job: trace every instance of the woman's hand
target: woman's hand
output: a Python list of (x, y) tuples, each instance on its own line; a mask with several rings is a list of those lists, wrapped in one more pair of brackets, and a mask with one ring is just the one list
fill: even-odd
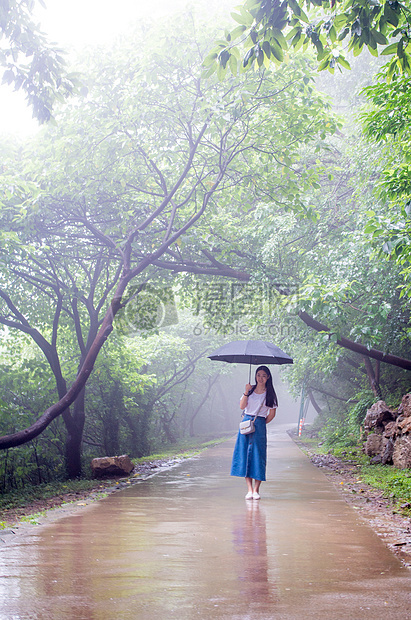
[(251, 390), (252, 389), (252, 385), (249, 383), (247, 383), (244, 390), (244, 395), (247, 395), (248, 397), (248, 394)]
[(275, 417), (276, 413), (276, 409), (270, 409), (268, 414), (266, 418), (266, 424), (270, 423)]

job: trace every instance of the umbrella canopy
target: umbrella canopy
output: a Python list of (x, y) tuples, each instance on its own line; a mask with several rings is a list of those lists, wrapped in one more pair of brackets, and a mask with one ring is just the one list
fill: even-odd
[(293, 363), (293, 359), (284, 352), (277, 346), (269, 342), (257, 340), (250, 340), (246, 341), (235, 341), (224, 345), (207, 357), (212, 360), (224, 361), (231, 363), (243, 363), (256, 365), (265, 364), (275, 364), (280, 365)]

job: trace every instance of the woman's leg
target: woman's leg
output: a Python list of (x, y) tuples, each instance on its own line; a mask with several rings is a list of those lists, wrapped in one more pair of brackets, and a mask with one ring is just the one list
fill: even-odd
[(247, 488), (248, 492), (252, 494), (253, 492), (253, 482), (252, 478), (246, 477), (245, 480), (246, 480)]
[(259, 490), (262, 481), (254, 479), (254, 490), (252, 495), (252, 499), (257, 500), (261, 499), (260, 498)]

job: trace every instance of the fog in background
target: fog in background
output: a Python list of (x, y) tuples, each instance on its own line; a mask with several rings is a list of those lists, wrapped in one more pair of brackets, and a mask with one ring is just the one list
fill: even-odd
[[(78, 52), (88, 47), (108, 47), (118, 38), (130, 31), (143, 20), (153, 20), (184, 11), (189, 11), (191, 7), (195, 7), (196, 11), (203, 11), (204, 15), (215, 22), (216, 29), (230, 23), (230, 12), (241, 3), (234, 0), (158, 0), (151, 2), (143, 0), (76, 0), (45, 0), (46, 9), (39, 4), (35, 7), (34, 21), (39, 24), (51, 43), (55, 44), (65, 51), (68, 63), (74, 62)], [(25, 104), (24, 94), (20, 91), (15, 92), (9, 85), (0, 85), (0, 134), (19, 136), (23, 138), (36, 133), (40, 127), (37, 121), (32, 118), (32, 110)]]
[[(231, 364), (210, 360), (210, 372), (219, 371), (220, 365), (222, 371), (219, 378), (218, 384), (214, 387), (206, 406), (219, 411), (225, 422), (225, 430), (237, 430), (241, 415), (239, 403), (249, 376), (249, 364)], [(269, 367), (273, 377), (273, 381), (279, 403), (276, 417), (273, 423), (289, 424), (291, 428), (297, 426), (299, 417), (300, 405), (300, 398), (295, 399), (291, 394), (284, 380), (286, 371), (281, 371), (278, 366), (270, 365)], [(306, 424), (312, 423), (316, 416), (316, 412), (310, 403), (306, 417)], [(208, 420), (204, 411), (197, 423), (199, 432), (206, 432), (206, 427), (202, 425)], [(251, 370), (251, 384), (255, 384), (255, 373), (258, 366), (252, 365)]]

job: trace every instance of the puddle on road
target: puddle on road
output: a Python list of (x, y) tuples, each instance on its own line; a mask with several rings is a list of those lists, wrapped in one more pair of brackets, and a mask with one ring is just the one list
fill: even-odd
[(410, 593), (410, 574), (376, 536), (340, 498), (332, 486), (283, 434), (270, 436), (268, 482), (262, 485), (262, 501), (245, 502), (245, 481), (228, 476), (232, 442), (210, 449), (200, 457), (130, 487), (51, 525), (40, 527), (1, 550), (1, 620), (31, 619), (136, 620), (233, 618), (254, 620), (312, 618), (329, 620), (411, 618)]

